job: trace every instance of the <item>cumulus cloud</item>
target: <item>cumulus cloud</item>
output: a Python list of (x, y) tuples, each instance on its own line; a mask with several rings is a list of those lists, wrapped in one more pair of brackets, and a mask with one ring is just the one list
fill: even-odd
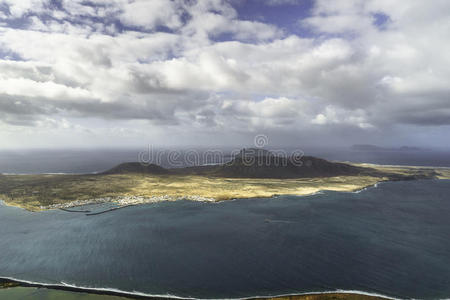
[(119, 18), (124, 24), (141, 27), (148, 29), (152, 29), (158, 26), (165, 26), (172, 29), (178, 28), (182, 25), (181, 16), (182, 12), (180, 7), (177, 6), (175, 2), (164, 0), (155, 0), (151, 1), (141, 0), (133, 1), (123, 6), (123, 11)]
[[(0, 0), (0, 119), (4, 124), (3, 130), (17, 131), (21, 127), (52, 128), (104, 134), (110, 122), (117, 121), (116, 132), (129, 132), (130, 122), (138, 125), (143, 130), (133, 129), (136, 135), (145, 131), (162, 132), (166, 130), (196, 136), (229, 132), (240, 134), (273, 131), (289, 140), (294, 136), (310, 132), (326, 141), (333, 130), (343, 135), (351, 129), (353, 137), (368, 136), (384, 131), (395, 133), (397, 127), (415, 125), (418, 129), (450, 125), (449, 86), (446, 79), (450, 77), (450, 42), (445, 38), (450, 32), (448, 17), (450, 6), (449, 1), (406, 1), (316, 0), (309, 16), (296, 22), (298, 28), (312, 32), (305, 37), (257, 19), (243, 19), (232, 1), (219, 0), (189, 1), (180, 0), (164, 1), (122, 0), (68, 1), (28, 0), (20, 1)], [(265, 4), (289, 8), (299, 4), (294, 0), (271, 0)]]
[(45, 2), (41, 0), (23, 0), (19, 1), (11, 0), (2, 0), (1, 4), (7, 5), (8, 10), (8, 14), (15, 18), (18, 18), (30, 12), (41, 13), (44, 9), (44, 4)]

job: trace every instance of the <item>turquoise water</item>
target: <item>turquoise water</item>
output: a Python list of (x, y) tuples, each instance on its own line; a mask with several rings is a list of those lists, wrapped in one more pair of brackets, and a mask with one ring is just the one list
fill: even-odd
[(214, 204), (185, 201), (161, 203), (131, 207), (96, 216), (58, 211), (32, 213), (16, 208), (0, 206), (0, 277), (15, 278), (26, 281), (54, 284), (66, 284), (80, 287), (113, 289), (134, 293), (202, 298), (234, 298), (340, 290), (355, 290), (401, 298), (421, 298), (430, 299), (450, 297), (450, 180), (390, 182), (356, 193), (327, 192), (307, 197), (285, 196), (267, 199), (245, 199)]

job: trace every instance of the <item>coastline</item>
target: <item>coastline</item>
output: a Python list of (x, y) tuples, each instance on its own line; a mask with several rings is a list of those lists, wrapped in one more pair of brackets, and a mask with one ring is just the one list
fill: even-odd
[(362, 291), (350, 290), (342, 290), (315, 292), (309, 292), (294, 294), (288, 294), (268, 296), (253, 296), (241, 298), (203, 298), (181, 297), (169, 294), (165, 295), (155, 295), (136, 292), (128, 292), (115, 289), (101, 288), (91, 288), (79, 287), (63, 283), (61, 284), (48, 284), (18, 280), (11, 278), (0, 278), (0, 297), (3, 290), (18, 288), (41, 289), (47, 289), (49, 292), (54, 291), (61, 291), (69, 293), (83, 293), (93, 295), (111, 296), (111, 300), (116, 299), (120, 297), (124, 299), (145, 299), (178, 300), (199, 300), (214, 299), (223, 300), (227, 299), (232, 300), (360, 300), (384, 300), (382, 299), (394, 300), (401, 299), (375, 293), (370, 293)]
[[(37, 209), (30, 209), (30, 207), (23, 206), (14, 202), (10, 202), (0, 199), (0, 206), (7, 206), (22, 209), (31, 212), (39, 212), (53, 210), (61, 210), (69, 212), (70, 209), (89, 205), (104, 204), (113, 204), (118, 205), (110, 210), (114, 210), (134, 206), (168, 201), (173, 202), (182, 200), (209, 203), (217, 203), (241, 199), (272, 198), (282, 196), (288, 196), (304, 197), (311, 196), (328, 191), (348, 193), (360, 193), (370, 188), (376, 188), (380, 183), (395, 181), (393, 180), (379, 178), (379, 181), (362, 186), (347, 188), (332, 189), (328, 188), (311, 190), (305, 189), (305, 192), (295, 193), (274, 193), (270, 195), (258, 195), (242, 197), (216, 199), (214, 198), (200, 196), (196, 195), (184, 196), (172, 196), (168, 195), (147, 197), (137, 196), (125, 196), (98, 198), (85, 200), (78, 200), (46, 206), (41, 206)], [(437, 180), (446, 180), (450, 178), (438, 178)], [(427, 181), (431, 179), (423, 179)]]

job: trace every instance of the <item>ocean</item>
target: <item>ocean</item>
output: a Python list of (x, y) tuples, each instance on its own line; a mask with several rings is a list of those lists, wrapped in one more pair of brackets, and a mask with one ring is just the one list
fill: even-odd
[[(187, 201), (166, 202), (130, 207), (95, 216), (59, 211), (32, 213), (18, 208), (0, 206), (0, 277), (40, 283), (122, 291), (135, 294), (173, 296), (197, 298), (240, 298), (344, 290), (358, 291), (401, 298), (437, 299), (450, 297), (450, 180), (423, 180), (403, 182), (386, 182), (356, 193), (326, 191), (312, 196), (281, 196), (272, 198), (242, 199), (217, 203), (207, 203)], [(99, 210), (103, 207), (93, 206), (92, 210)]]
[[(152, 161), (164, 167), (177, 167), (224, 162), (230, 160), (230, 152), (239, 150), (238, 148), (221, 150), (207, 149), (186, 149), (179, 151), (163, 149), (153, 149), (144, 148), (140, 149), (119, 150), (109, 149), (81, 150), (37, 150), (15, 151), (0, 151), (0, 173), (13, 174), (64, 173), (91, 173), (104, 171), (124, 162), (136, 162), (142, 158), (146, 161)], [(305, 155), (314, 156), (331, 160), (381, 164), (450, 167), (450, 151), (354, 151), (342, 148), (317, 148), (305, 149), (301, 148), (295, 149), (285, 149), (286, 152), (297, 151)], [(213, 155), (206, 155), (206, 151), (212, 151)]]

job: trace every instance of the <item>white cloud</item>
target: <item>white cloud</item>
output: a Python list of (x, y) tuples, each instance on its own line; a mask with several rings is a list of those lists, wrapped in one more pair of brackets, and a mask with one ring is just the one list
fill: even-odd
[[(31, 0), (21, 1), (1, 1), (10, 7), (10, 19), (30, 14), (29, 22), (18, 29), (8, 27), (7, 22), (0, 26), (0, 52), (10, 57), (0, 61), (0, 117), (3, 122), (17, 125), (50, 124), (52, 119), (88, 118), (97, 122), (140, 120), (148, 120), (157, 127), (161, 125), (196, 131), (220, 131), (230, 127), (237, 131), (278, 130), (294, 134), (318, 128), (353, 128), (362, 132), (377, 128), (392, 128), (400, 124), (445, 125), (450, 123), (448, 98), (449, 86), (446, 79), (450, 77), (450, 41), (444, 38), (450, 34), (448, 16), (450, 5), (448, 1), (435, 0), (432, 5), (423, 1), (343, 1), (318, 0), (309, 18), (300, 22), (300, 26), (308, 26), (316, 35), (305, 39), (282, 31), (276, 25), (254, 20), (241, 20), (237, 10), (228, 2), (216, 0), (189, 2), (181, 1), (99, 0), (88, 3), (80, 0), (62, 2), (63, 10), (50, 10), (44, 1)], [(386, 17), (383, 26), (377, 23), (376, 14)], [(268, 4), (276, 5), (296, 3), (276, 0)], [(171, 33), (157, 32), (159, 26), (167, 27)], [(18, 122), (16, 116), (27, 115), (25, 122)], [(113, 25), (121, 21), (125, 27)], [(42, 18), (44, 13), (54, 18)], [(14, 62), (11, 57), (23, 60)]]
[(350, 111), (337, 107), (333, 107), (331, 104), (325, 107), (323, 112), (316, 115), (311, 121), (312, 124), (321, 125), (331, 125), (335, 126), (341, 124), (359, 127), (359, 128), (364, 129), (371, 129), (375, 127), (367, 121), (367, 117), (365, 111), (361, 110), (361, 109)]
[(153, 29), (158, 26), (165, 26), (172, 29), (177, 29), (182, 25), (181, 16), (181, 7), (173, 1), (161, 0), (154, 0), (150, 1), (144, 0), (135, 0), (123, 6), (123, 11), (120, 17), (120, 19), (124, 24), (134, 26), (142, 27), (148, 29)]
[(1, 0), (0, 4), (4, 4), (8, 5), (9, 9), (9, 12), (13, 17), (18, 18), (31, 11), (36, 12), (41, 12), (45, 10), (44, 5), (46, 1), (42, 0), (22, 0), (18, 1), (14, 0)]
[(261, 41), (266, 41), (281, 37), (284, 33), (275, 26), (256, 21), (240, 20), (236, 12), (232, 6), (223, 1), (213, 0), (197, 1), (192, 5), (185, 6), (186, 12), (190, 16), (190, 20), (181, 30), (184, 35), (193, 36), (196, 42), (201, 44), (199, 45), (208, 44), (209, 38), (216, 38), (222, 35), (227, 34), (231, 35), (234, 39), (242, 40)]
[(78, 87), (77, 88), (73, 88), (51, 82), (36, 82), (32, 80), (28, 79), (19, 78), (17, 79), (10, 79), (0, 80), (0, 94), (24, 96), (27, 97), (44, 97), (48, 99), (69, 98), (80, 99), (87, 98), (91, 98), (93, 94), (89, 91)]

